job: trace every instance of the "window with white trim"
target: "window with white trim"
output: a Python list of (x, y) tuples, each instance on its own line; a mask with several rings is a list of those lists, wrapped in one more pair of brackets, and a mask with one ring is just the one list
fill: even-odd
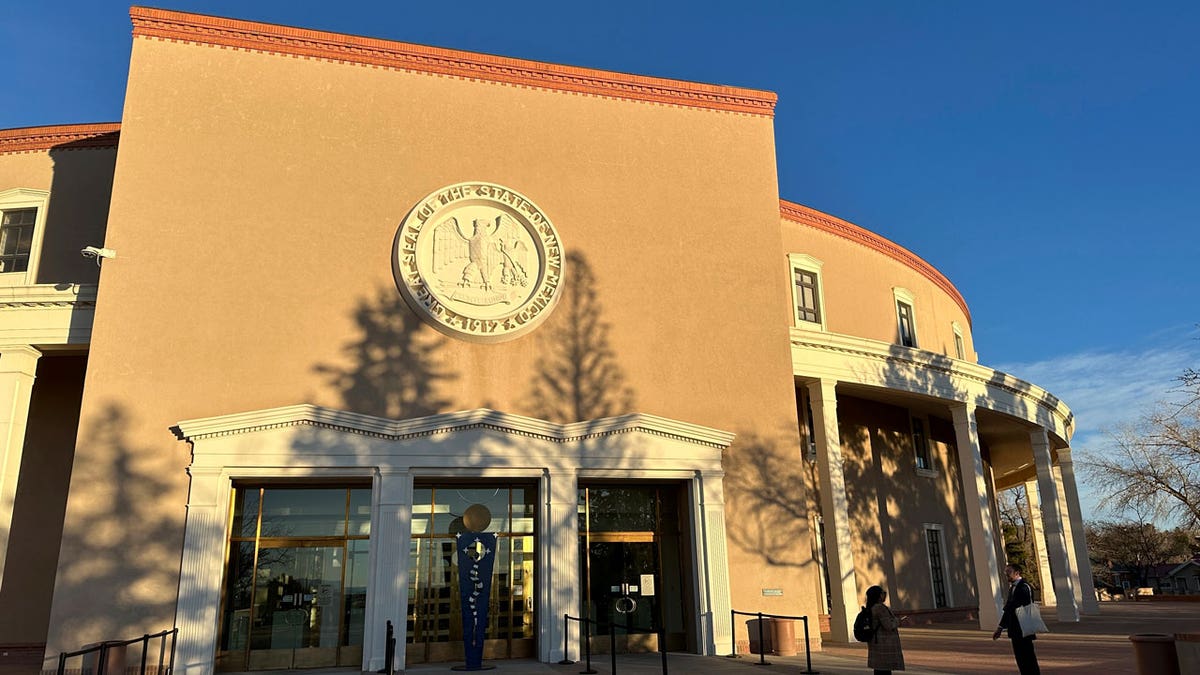
[(952, 607), (952, 599), (950, 589), (946, 580), (944, 528), (941, 524), (925, 523), (924, 528), (933, 597), (933, 606), (937, 608)]
[(48, 192), (24, 188), (0, 191), (0, 286), (12, 286), (29, 285), (35, 283), (44, 225)]
[(796, 327), (825, 330), (825, 317), (821, 271), (823, 262), (809, 255), (793, 253), (788, 256), (791, 279), (793, 322)]
[(955, 355), (957, 359), (966, 360), (965, 343), (962, 330), (958, 322), (952, 322), (952, 328), (954, 339)]
[(918, 348), (916, 320), (914, 309), (915, 305), (913, 295), (906, 289), (897, 287), (893, 288), (896, 313), (898, 324), (897, 332), (899, 344), (908, 347)]
[(913, 415), (910, 419), (912, 437), (914, 452), (914, 465), (918, 472), (935, 472), (929, 438), (926, 430), (927, 426), (925, 418)]

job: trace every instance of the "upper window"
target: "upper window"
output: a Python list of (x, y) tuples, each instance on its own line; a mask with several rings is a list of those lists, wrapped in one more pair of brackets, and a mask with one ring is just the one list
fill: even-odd
[(825, 330), (824, 306), (820, 274), (823, 263), (812, 256), (801, 254), (789, 254), (789, 260), (793, 305), (794, 326)]
[(915, 416), (911, 418), (911, 425), (915, 459), (915, 467), (920, 471), (934, 471), (929, 440), (926, 431), (926, 426), (923, 419)]
[(909, 347), (918, 347), (913, 297), (911, 293), (904, 288), (893, 288), (898, 325), (898, 340), (901, 345)]
[(952, 322), (952, 328), (954, 336), (955, 357), (961, 360), (965, 360), (966, 356), (965, 345), (962, 330), (957, 322)]
[(45, 207), (48, 195), (46, 191), (18, 188), (0, 191), (0, 286), (10, 286), (29, 285), (35, 282), (45, 218)]
[(27, 272), (37, 209), (31, 208), (25, 209), (15, 209), (4, 211), (0, 223), (0, 273)]

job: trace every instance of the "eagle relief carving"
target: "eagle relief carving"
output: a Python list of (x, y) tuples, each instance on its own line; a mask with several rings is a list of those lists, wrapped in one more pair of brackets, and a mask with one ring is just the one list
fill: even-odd
[(556, 230), (544, 213), (530, 200), (512, 189), (491, 183), (473, 182), (452, 185), (433, 192), (411, 208), (396, 234), (393, 270), (397, 286), (409, 306), (432, 326), (445, 334), (474, 342), (496, 342), (511, 339), (530, 330), (543, 320), (557, 303), (564, 258)]
[(450, 299), (480, 306), (494, 305), (499, 303), (510, 304), (518, 299), (529, 284), (528, 263), (530, 247), (525, 240), (529, 238), (525, 229), (510, 216), (499, 214), (494, 220), (474, 219), (465, 229), (457, 217), (450, 217), (435, 227), (432, 256), (433, 275), (445, 286), (452, 276), (458, 287), (448, 293)]

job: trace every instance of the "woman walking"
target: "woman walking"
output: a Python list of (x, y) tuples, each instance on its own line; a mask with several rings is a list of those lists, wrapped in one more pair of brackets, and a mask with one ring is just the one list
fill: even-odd
[(892, 670), (905, 670), (903, 653), (898, 629), (900, 621), (885, 603), (888, 594), (879, 586), (872, 586), (866, 592), (866, 608), (870, 613), (874, 630), (873, 636), (868, 642), (868, 655), (867, 666), (873, 669), (875, 675), (890, 675)]

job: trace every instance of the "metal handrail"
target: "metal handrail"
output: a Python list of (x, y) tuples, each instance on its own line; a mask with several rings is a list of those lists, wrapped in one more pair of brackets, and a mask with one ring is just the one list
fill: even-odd
[(758, 621), (760, 660), (755, 665), (773, 665), (765, 660), (765, 642), (763, 632), (764, 618), (795, 620), (803, 621), (806, 664), (806, 669), (801, 671), (802, 675), (819, 675), (819, 671), (812, 670), (809, 624), (808, 616), (798, 616), (769, 614), (761, 612), (743, 612), (731, 609), (732, 652), (729, 658), (738, 658), (736, 639), (736, 615), (751, 616), (757, 617)]
[[(114, 648), (127, 646), (138, 643), (142, 643), (142, 650), (139, 674), (146, 675), (147, 669), (147, 654), (150, 640), (161, 639), (159, 651), (159, 660), (155, 675), (172, 675), (174, 666), (176, 640), (178, 633), (178, 627), (153, 634), (145, 634), (141, 637), (124, 640), (116, 640), (104, 641), (90, 647), (75, 651), (60, 653), (57, 675), (64, 675), (66, 670), (66, 663), (67, 659), (98, 652), (99, 656), (95, 675), (105, 675), (109, 651)], [(163, 662), (168, 659), (166, 644), (167, 635), (171, 637), (171, 643), (167, 668), (163, 671)]]

